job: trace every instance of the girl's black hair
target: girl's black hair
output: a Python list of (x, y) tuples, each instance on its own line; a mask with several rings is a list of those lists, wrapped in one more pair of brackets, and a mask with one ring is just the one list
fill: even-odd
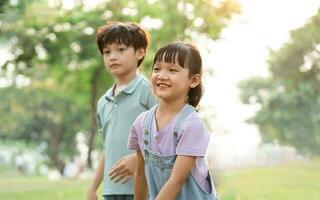
[[(97, 34), (96, 40), (100, 53), (103, 54), (103, 48), (107, 45), (113, 44), (114, 43), (119, 44), (123, 44), (127, 46), (131, 46), (133, 47), (135, 51), (140, 48), (142, 48), (146, 51), (148, 44), (149, 40), (148, 33), (144, 30), (137, 24), (128, 22), (129, 23), (113, 21), (108, 23), (107, 24), (107, 25), (99, 27)], [(144, 57), (138, 61), (138, 65), (139, 67), (142, 62), (144, 58)]]
[[(189, 71), (189, 77), (194, 76), (192, 75), (198, 74), (202, 77), (202, 61), (199, 50), (192, 44), (180, 41), (174, 41), (160, 48), (156, 53), (153, 63), (152, 68), (156, 62), (160, 62), (162, 61), (175, 64), (177, 58), (177, 60), (179, 65), (184, 68), (187, 67)], [(202, 96), (204, 91), (202, 81), (200, 81), (199, 85), (194, 88), (190, 88), (187, 98), (187, 103), (195, 107), (198, 105)]]

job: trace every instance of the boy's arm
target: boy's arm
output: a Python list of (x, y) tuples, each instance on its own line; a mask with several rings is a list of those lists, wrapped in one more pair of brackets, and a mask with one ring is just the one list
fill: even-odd
[(144, 166), (144, 159), (140, 150), (138, 150), (136, 154), (137, 166), (135, 173), (134, 182), (134, 199), (137, 200), (143, 200), (147, 199), (147, 195), (148, 191), (147, 183), (145, 175)]
[(98, 165), (91, 183), (89, 189), (88, 187), (87, 196), (87, 200), (96, 200), (97, 198), (96, 192), (101, 183), (103, 179), (104, 167), (105, 159), (104, 152), (102, 152), (100, 156)]
[(174, 200), (180, 191), (187, 178), (191, 172), (191, 171), (195, 164), (196, 158), (195, 156), (177, 156), (177, 158), (174, 164), (169, 180), (168, 180), (160, 191), (156, 199), (157, 200)]
[(125, 156), (118, 161), (115, 165), (113, 165), (111, 170), (110, 171), (109, 175), (110, 179), (115, 181), (116, 182), (120, 181), (121, 179), (123, 184), (129, 181), (131, 177), (135, 172), (136, 166), (136, 154), (134, 153)]

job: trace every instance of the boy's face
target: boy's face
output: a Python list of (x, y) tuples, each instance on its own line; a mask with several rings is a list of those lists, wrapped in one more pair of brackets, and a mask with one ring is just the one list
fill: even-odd
[(110, 73), (118, 78), (122, 78), (133, 74), (131, 73), (136, 73), (136, 70), (138, 65), (138, 61), (144, 57), (145, 53), (144, 49), (138, 49), (135, 51), (133, 47), (122, 44), (112, 43), (114, 44), (107, 45), (104, 47), (103, 52), (103, 57), (104, 63), (107, 69)]

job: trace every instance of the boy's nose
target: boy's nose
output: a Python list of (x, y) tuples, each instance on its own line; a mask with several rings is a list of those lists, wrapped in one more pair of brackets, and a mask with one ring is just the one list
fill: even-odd
[(110, 55), (110, 59), (113, 60), (117, 58), (117, 56), (115, 52), (111, 52)]

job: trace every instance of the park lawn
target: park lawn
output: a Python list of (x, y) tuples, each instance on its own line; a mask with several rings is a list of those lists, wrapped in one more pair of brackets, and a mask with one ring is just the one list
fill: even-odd
[(88, 185), (88, 181), (82, 180), (76, 180), (50, 181), (46, 178), (40, 177), (19, 177), (9, 178), (9, 177), (5, 179), (1, 178), (0, 183), (0, 199), (7, 200), (16, 200), (20, 199), (29, 200), (72, 200), (85, 199), (86, 189)]
[(300, 199), (309, 200), (320, 200), (320, 160), (318, 159), (310, 162), (290, 163), (280, 166), (249, 169), (225, 172), (219, 176), (220, 180), (220, 184), (217, 186), (222, 200), (302, 200)]
[[(311, 162), (303, 163), (292, 163), (281, 166), (277, 166), (265, 168), (255, 168), (218, 173), (218, 184), (217, 188), (221, 200), (299, 200), (303, 199), (308, 200), (320, 200), (320, 159)], [(86, 189), (90, 181), (88, 180), (72, 180), (48, 181), (45, 177), (29, 176), (22, 176), (10, 171), (0, 170), (0, 199), (11, 200), (23, 199), (26, 200), (72, 200), (85, 199)]]
[(27, 200), (74, 200), (85, 199), (86, 194), (86, 190), (91, 180), (75, 180), (67, 179), (55, 181), (49, 181), (46, 177), (36, 176), (24, 176), (20, 175), (13, 171), (7, 170), (9, 171), (4, 172), (0, 170), (0, 199), (7, 200), (16, 200), (20, 199)]

